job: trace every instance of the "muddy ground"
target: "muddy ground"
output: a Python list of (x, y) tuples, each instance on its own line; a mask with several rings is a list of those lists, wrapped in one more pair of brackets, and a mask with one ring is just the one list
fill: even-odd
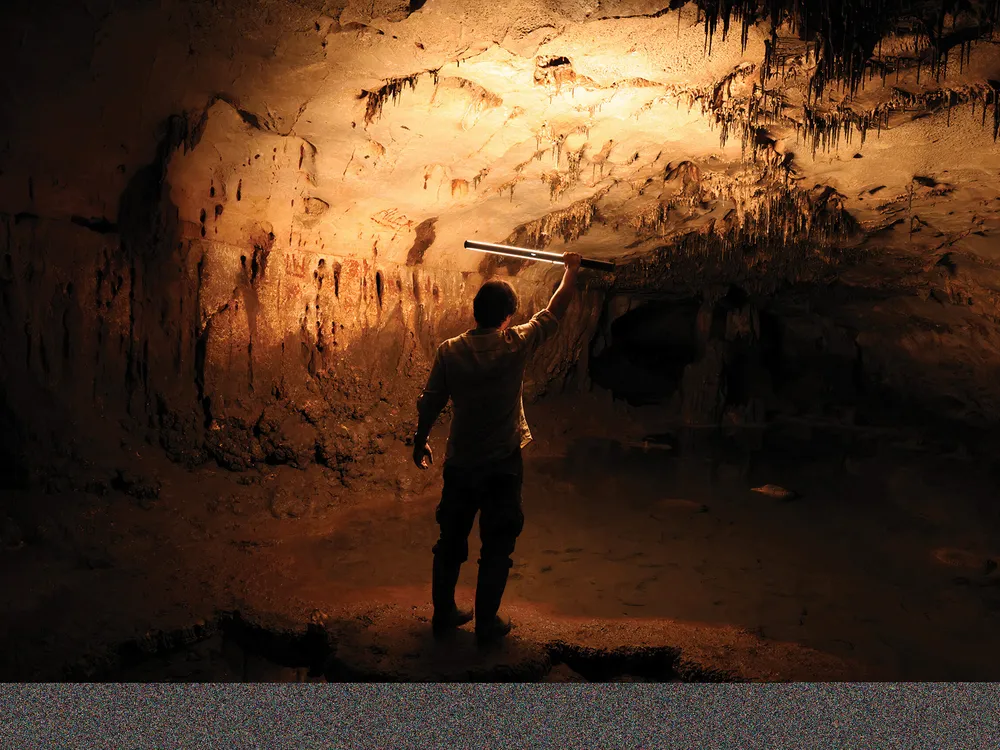
[[(128, 457), (92, 456), (89, 476), (52, 484), (48, 493), (6, 492), (2, 499), (4, 546), (0, 559), (0, 634), (8, 646), (0, 657), (2, 680), (525, 680), (994, 680), (1000, 678), (1000, 653), (993, 646), (1000, 615), (997, 479), (961, 449), (884, 431), (876, 435), (802, 424), (773, 425), (764, 435), (736, 434), (726, 452), (710, 449), (704, 435), (678, 433), (648, 409), (631, 409), (592, 397), (559, 396), (528, 407), (536, 439), (526, 455), (525, 527), (504, 606), (517, 625), (509, 644), (485, 653), (476, 649), (469, 629), (442, 643), (429, 637), (429, 569), (441, 467), (422, 473), (412, 466), (407, 445), (394, 441), (349, 488), (325, 466), (277, 467), (239, 473), (215, 467), (188, 471), (168, 461), (157, 447), (122, 442)], [(472, 603), (478, 543), (474, 534), (458, 597)], [(769, 483), (794, 491), (793, 498), (777, 498), (750, 490)], [(442, 456), (447, 425), (437, 427), (431, 444)]]

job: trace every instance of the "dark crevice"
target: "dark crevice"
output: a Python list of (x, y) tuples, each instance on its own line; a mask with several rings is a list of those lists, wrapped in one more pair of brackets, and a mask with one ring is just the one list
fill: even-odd
[(112, 234), (118, 232), (118, 225), (103, 217), (93, 218), (86, 218), (75, 215), (71, 219), (72, 223), (100, 234)]
[(538, 60), (537, 66), (541, 68), (547, 68), (572, 65), (569, 58), (562, 56), (554, 56)]

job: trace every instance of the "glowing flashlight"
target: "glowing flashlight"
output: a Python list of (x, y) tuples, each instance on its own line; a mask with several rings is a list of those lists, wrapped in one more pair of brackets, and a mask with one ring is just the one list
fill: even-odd
[[(562, 265), (563, 261), (562, 255), (555, 253), (533, 250), (477, 241), (466, 240), (463, 246), (467, 249), (526, 260), (532, 260)], [(615, 264), (611, 262), (584, 258), (581, 262), (582, 267), (598, 270), (609, 271), (615, 271)]]

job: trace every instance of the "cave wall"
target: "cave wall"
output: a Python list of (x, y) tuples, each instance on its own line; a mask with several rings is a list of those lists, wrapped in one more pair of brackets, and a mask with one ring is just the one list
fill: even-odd
[[(513, 280), (526, 316), (546, 303), (560, 272), (552, 267), (489, 260), (460, 248), (466, 236), (615, 258), (623, 264), (614, 281), (593, 276), (560, 334), (532, 366), (528, 394), (587, 381), (592, 334), (617, 316), (617, 301), (639, 294), (705, 300), (735, 284), (784, 321), (787, 367), (821, 374), (812, 349), (831, 347), (861, 361), (867, 379), (946, 416), (988, 424), (999, 418), (1000, 290), (996, 234), (1000, 229), (1000, 149), (995, 145), (1000, 61), (980, 11), (947, 11), (948, 39), (876, 18), (879, 35), (854, 96), (831, 79), (809, 41), (759, 15), (740, 32), (719, 22), (716, 4), (588, 1), (524, 2), (333, 3), (308, 0), (220, 0), (210, 3), (67, 0), (45, 5), (15, 0), (0, 31), (5, 113), (0, 140), (0, 349), (6, 422), (44, 444), (107, 428), (148, 431), (177, 458), (241, 468), (262, 460), (342, 464), (410, 431), (412, 403), (436, 343), (470, 325), (472, 296), (483, 279), (498, 274)], [(689, 419), (720, 418), (722, 382), (709, 336), (671, 378), (703, 393), (680, 409)], [(785, 395), (797, 405), (819, 395)]]
[[(336, 467), (383, 447), (382, 437), (404, 437), (412, 428), (413, 403), (437, 343), (472, 326), (471, 299), (482, 280), (480, 259), (426, 267), (420, 257), (435, 236), (394, 211), (391, 198), (382, 201), (383, 219), (354, 232), (329, 219), (342, 208), (312, 194), (328, 176), (318, 172), (316, 145), (290, 133), (274, 110), (293, 108), (282, 92), (290, 83), (303, 98), (300, 65), (327, 45), (313, 21), (325, 18), (317, 7), (270, 3), (269, 17), (253, 18), (254, 8), (232, 3), (213, 12), (184, 5), (65, 3), (48, 13), (21, 3), (7, 32), (6, 53), (24, 74), (9, 87), (13, 118), (6, 128), (0, 203), (3, 256), (0, 265), (0, 337), (6, 412), (36, 445), (58, 446), (69, 440), (110, 439), (117, 427), (149, 432), (177, 459), (196, 463), (211, 457), (235, 469), (265, 460), (299, 464), (318, 459)], [(595, 306), (576, 304), (569, 324), (535, 362), (527, 378), (529, 395), (566, 380), (586, 347)], [(521, 320), (544, 305), (558, 280), (558, 271), (546, 266), (512, 278), (522, 300)], [(284, 45), (296, 26), (311, 38), (307, 54), (296, 48), (266, 66), (264, 48)], [(344, 421), (373, 421), (368, 428), (344, 427)]]

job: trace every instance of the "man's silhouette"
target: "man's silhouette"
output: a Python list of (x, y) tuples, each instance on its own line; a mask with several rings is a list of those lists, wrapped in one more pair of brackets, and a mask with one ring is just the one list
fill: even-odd
[(474, 613), (457, 608), (454, 596), (460, 569), (468, 557), (468, 540), (477, 512), (480, 516), (481, 551), (475, 601), (476, 636), (481, 643), (496, 640), (510, 633), (511, 623), (497, 615), (512, 563), (511, 556), (524, 522), (521, 501), (523, 470), (521, 451), (532, 439), (523, 411), (523, 377), (528, 356), (555, 333), (575, 293), (575, 285), (582, 258), (573, 252), (564, 254), (564, 278), (547, 306), (524, 325), (510, 326), (519, 302), (515, 291), (506, 281), (492, 280), (482, 285), (473, 302), (477, 328), (440, 344), (426, 388), (418, 400), (419, 423), (412, 454), (416, 465), (425, 470), (433, 459), (428, 440), (430, 430), (450, 398), (453, 403), (453, 418), (443, 473), (444, 485), (436, 516), (441, 534), (434, 548), (432, 587), (434, 632), (440, 634), (471, 621)]

